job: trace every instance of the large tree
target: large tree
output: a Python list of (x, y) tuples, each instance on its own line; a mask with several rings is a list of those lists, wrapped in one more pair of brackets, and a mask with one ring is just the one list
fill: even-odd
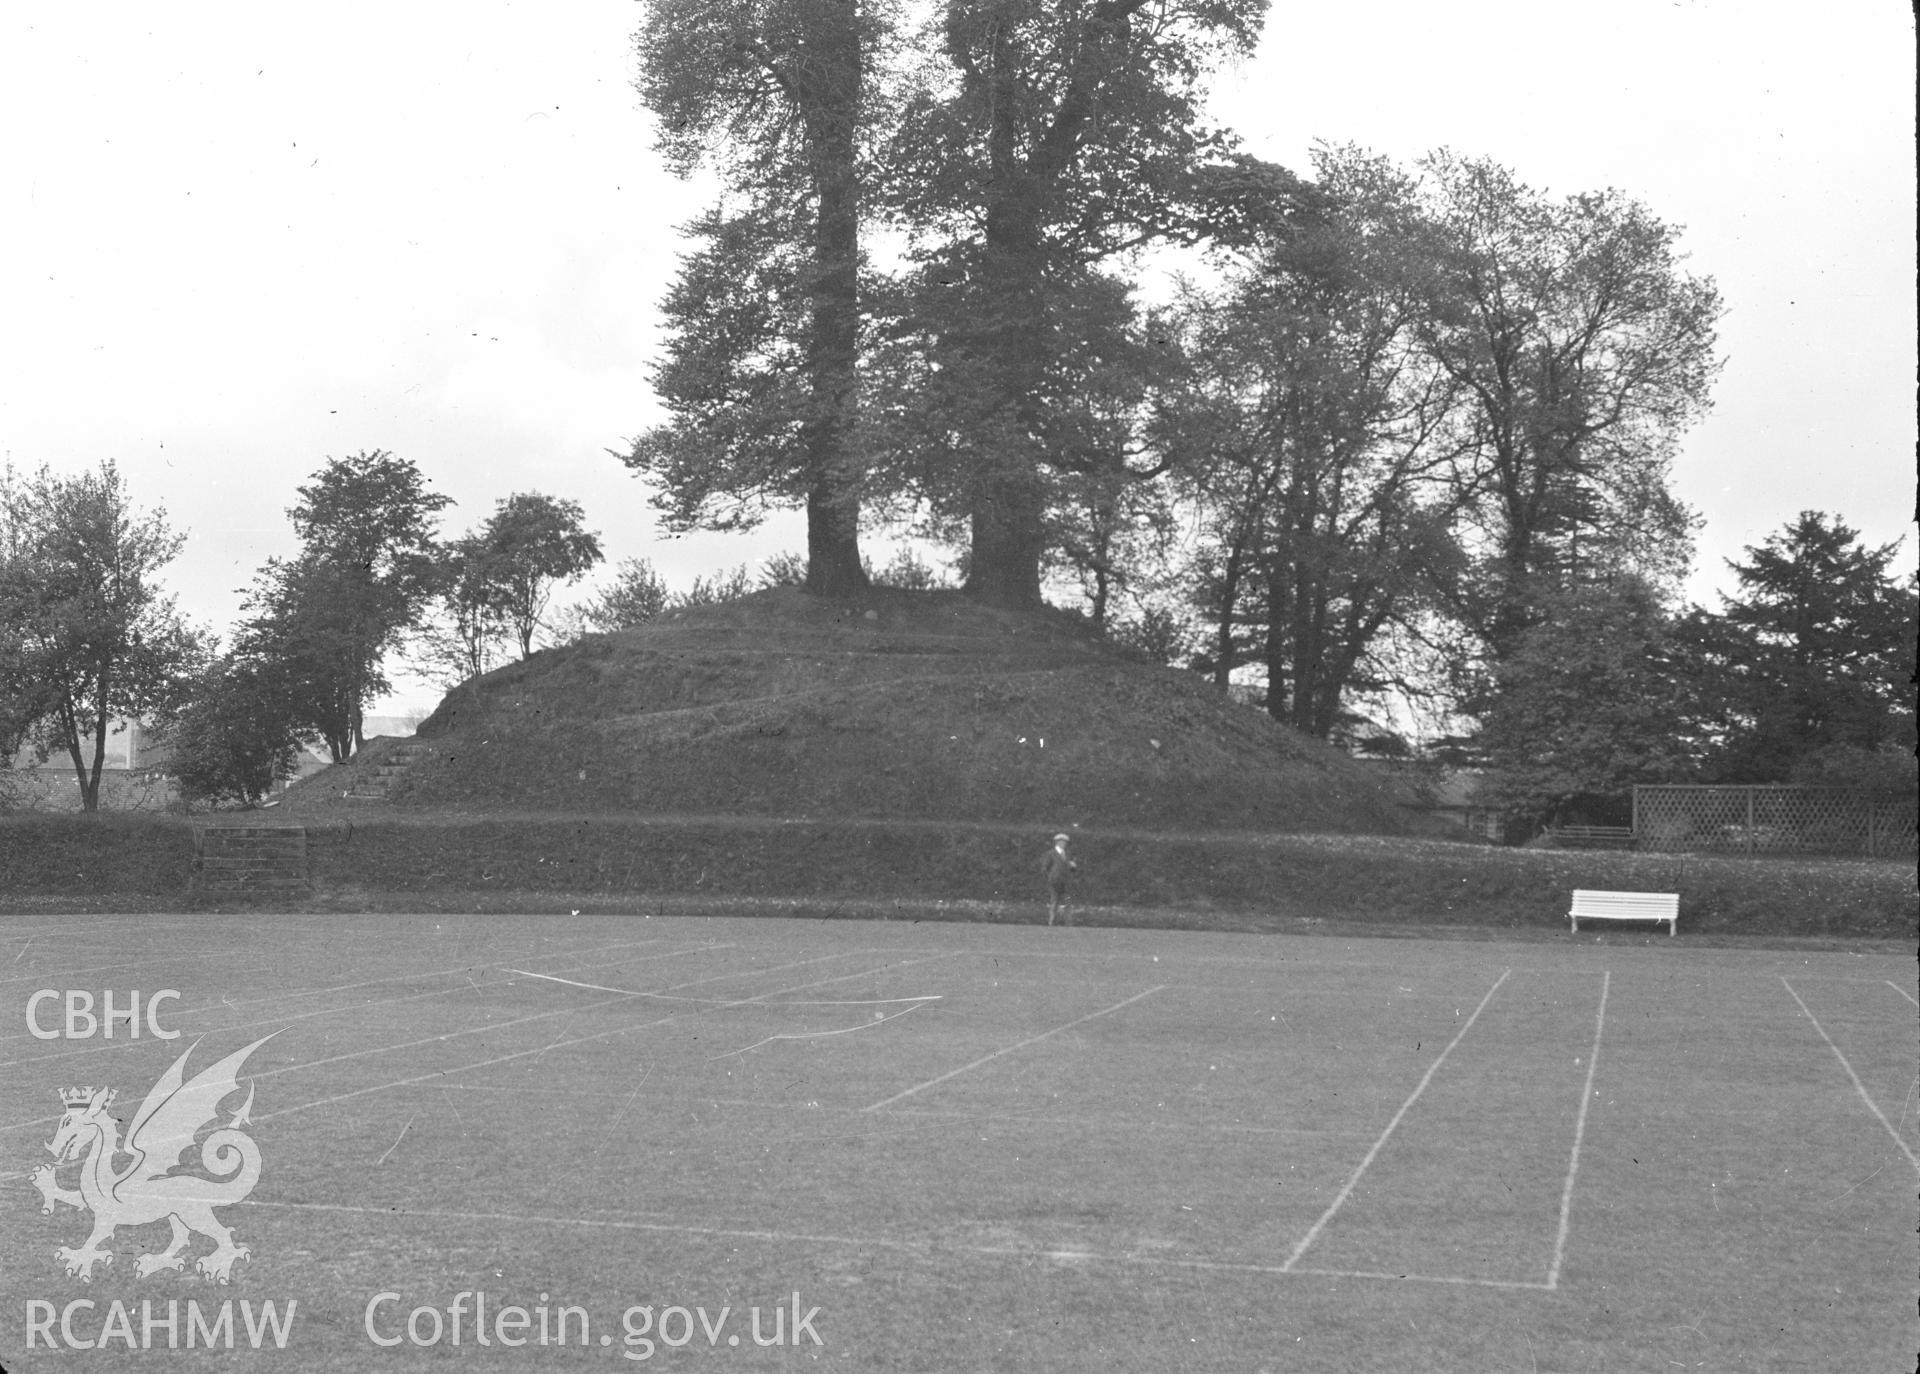
[(1725, 720), (1723, 743), (1710, 763), (1717, 778), (1740, 782), (1778, 782), (1811, 772), (1835, 781), (1845, 771), (1822, 767), (1822, 757), (1898, 752), (1910, 755), (1914, 745), (1914, 681), (1917, 602), (1914, 580), (1894, 573), (1898, 542), (1873, 548), (1860, 541), (1859, 532), (1826, 512), (1804, 511), (1784, 528), (1746, 551), (1746, 559), (1728, 563), (1740, 583), (1717, 617), (1696, 617), (1696, 635), (1713, 661)]
[(1658, 591), (1640, 579), (1625, 576), (1610, 586), (1592, 586), (1556, 600), (1536, 622), (1517, 637), (1506, 657), (1493, 667), (1494, 691), (1478, 738), (1489, 768), (1490, 794), (1503, 808), (1537, 822), (1546, 821), (1589, 798), (1617, 799), (1638, 783), (1674, 782), (1693, 777), (1704, 745), (1700, 660), (1684, 635), (1676, 634)]
[(638, 39), (642, 100), (660, 121), (659, 147), (676, 172), (711, 164), (724, 178), (731, 209), (710, 214), (688, 228), (696, 244), (666, 304), (670, 336), (665, 357), (653, 379), (671, 418), (636, 441), (624, 461), (664, 482), (661, 507), (676, 525), (750, 523), (764, 503), (801, 499), (808, 515), (808, 590), (837, 595), (866, 585), (858, 544), (863, 462), (856, 433), (863, 169), (862, 143), (871, 115), (869, 51), (889, 30), (889, 7), (843, 0), (651, 0)]
[(1221, 59), (1251, 50), (1265, 14), (1265, 0), (1059, 2), (1055, 0), (948, 0), (932, 32), (944, 65), (926, 69), (889, 148), (889, 209), (912, 236), (915, 270), (897, 305), (919, 346), (918, 424), (904, 430), (925, 452), (925, 464), (946, 470), (931, 487), (935, 503), (964, 513), (970, 540), (966, 590), (996, 605), (1037, 605), (1050, 495), (1069, 379), (1103, 343), (1085, 337), (1075, 313), (1107, 259), (1194, 230), (1205, 168), (1225, 164), (1226, 140), (1202, 124), (1203, 80)]
[(1446, 425), (1454, 390), (1445, 374), (1425, 363), (1414, 335), (1420, 299), (1408, 283), (1416, 254), (1410, 181), (1385, 163), (1350, 151), (1321, 149), (1313, 203), (1239, 257), (1216, 290), (1189, 289), (1179, 313), (1187, 363), (1184, 385), (1167, 393), (1160, 420), (1197, 533), (1198, 602), (1211, 629), (1205, 664), (1223, 687), (1237, 667), (1258, 665), (1271, 715), (1323, 738), (1350, 716), (1353, 697), (1384, 685), (1374, 651), (1383, 633), (1429, 603), (1430, 581), (1456, 558), (1448, 526), (1457, 504)]
[(205, 660), (206, 638), (185, 623), (159, 584), (158, 572), (177, 555), (186, 538), (169, 527), (164, 511), (139, 512), (115, 463), (104, 461), (97, 469), (63, 477), (44, 467), (27, 483), (7, 482), (6, 547), (0, 553), (0, 687), (1, 734), (32, 737), (43, 755), (59, 750), (72, 761), (83, 809), (97, 811), (108, 736), (118, 721), (164, 722), (184, 699), (184, 686)]
[(385, 655), (419, 627), (439, 584), (442, 562), (435, 541), (437, 513), (452, 500), (431, 490), (413, 462), (376, 449), (329, 461), (299, 493), (300, 500), (287, 511), (302, 545), (294, 559), (270, 559), (248, 595), (235, 649), (244, 660), (260, 666), (289, 704), (297, 725), (324, 738), (336, 763), (347, 760), (364, 742), (362, 724), (366, 702), (389, 686), (382, 667)]
[(1422, 162), (1428, 261), (1420, 333), (1427, 354), (1458, 387), (1459, 485), (1473, 497), (1465, 535), (1476, 556), (1475, 573), (1455, 586), (1456, 608), (1499, 659), (1536, 620), (1545, 599), (1586, 579), (1629, 573), (1671, 582), (1689, 558), (1691, 516), (1668, 491), (1667, 475), (1678, 438), (1705, 411), (1718, 365), (1714, 330), (1722, 308), (1713, 281), (1686, 272), (1677, 228), (1658, 219), (1643, 204), (1612, 190), (1551, 199), (1494, 162), (1440, 152)]

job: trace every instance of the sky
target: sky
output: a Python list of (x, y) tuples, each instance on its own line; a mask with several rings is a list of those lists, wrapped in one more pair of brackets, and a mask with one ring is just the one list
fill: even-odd
[[(798, 517), (781, 517), (753, 536), (665, 536), (637, 479), (608, 453), (661, 417), (646, 380), (685, 223), (715, 191), (665, 172), (633, 87), (633, 0), (346, 0), (315, 10), (245, 3), (104, 3), (13, 6), (0, 18), (0, 450), (21, 470), (77, 471), (114, 458), (142, 507), (161, 506), (190, 539), (166, 579), (190, 617), (225, 631), (257, 567), (294, 546), (285, 508), (326, 459), (378, 447), (410, 459), (454, 501), (446, 531), (476, 527), (507, 494), (534, 489), (581, 502), (612, 561), (649, 557), (672, 585), (805, 544)], [(1723, 565), (1809, 507), (1836, 513), (1876, 544), (1908, 536), (1915, 510), (1915, 212), (1913, 19), (1895, 0), (1831, 0), (1817, 10), (1779, 0), (1609, 0), (1609, 4), (1467, 0), (1302, 5), (1276, 0), (1257, 56), (1216, 79), (1213, 112), (1257, 154), (1305, 171), (1314, 142), (1355, 143), (1406, 163), (1439, 146), (1496, 159), (1554, 195), (1616, 186), (1683, 228), (1689, 270), (1715, 278), (1727, 306), (1713, 413), (1682, 440), (1673, 485), (1704, 521), (1690, 595), (1712, 606), (1730, 580)], [(388, 709), (431, 704), (435, 693), (414, 687)]]

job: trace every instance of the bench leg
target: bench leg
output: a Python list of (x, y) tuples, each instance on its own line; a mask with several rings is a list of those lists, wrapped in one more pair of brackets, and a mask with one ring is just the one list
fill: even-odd
[(1570, 915), (1571, 933), (1576, 934), (1578, 929), (1577, 922), (1577, 916)]

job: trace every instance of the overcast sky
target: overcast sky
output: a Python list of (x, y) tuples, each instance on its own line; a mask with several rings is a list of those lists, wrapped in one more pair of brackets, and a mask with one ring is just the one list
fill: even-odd
[[(457, 503), (446, 527), (464, 531), (509, 492), (535, 489), (582, 501), (611, 558), (650, 556), (672, 583), (804, 543), (797, 519), (749, 539), (662, 538), (640, 486), (606, 451), (658, 418), (645, 375), (658, 341), (654, 309), (674, 271), (679, 225), (711, 190), (663, 174), (632, 88), (632, 0), (393, 0), (308, 7), (188, 3), (10, 5), (0, 21), (0, 448), (22, 469), (119, 461), (142, 505), (161, 503), (192, 538), (168, 579), (191, 615), (224, 630), (259, 563), (290, 550), (293, 489), (329, 457), (380, 447), (410, 458)], [(1912, 18), (1897, 0), (1552, 3), (1481, 0), (1281, 3), (1257, 59), (1217, 82), (1216, 112), (1260, 154), (1303, 170), (1313, 141), (1354, 142), (1407, 162), (1438, 146), (1495, 158), (1555, 194), (1618, 186), (1682, 227), (1692, 270), (1715, 277), (1728, 306), (1714, 413), (1684, 440), (1675, 486), (1706, 521), (1692, 594), (1710, 602), (1727, 559), (1809, 507), (1837, 512), (1878, 543), (1906, 535), (1914, 512), (1915, 241)]]

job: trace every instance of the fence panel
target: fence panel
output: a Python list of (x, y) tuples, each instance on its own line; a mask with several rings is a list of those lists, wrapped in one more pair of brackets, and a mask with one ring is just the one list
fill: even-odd
[(1916, 807), (1913, 798), (1882, 798), (1860, 790), (1773, 785), (1762, 786), (1645, 785), (1634, 788), (1634, 831), (1637, 848), (1671, 852), (1708, 852), (1742, 854), (1809, 853), (1895, 857), (1916, 854)]

